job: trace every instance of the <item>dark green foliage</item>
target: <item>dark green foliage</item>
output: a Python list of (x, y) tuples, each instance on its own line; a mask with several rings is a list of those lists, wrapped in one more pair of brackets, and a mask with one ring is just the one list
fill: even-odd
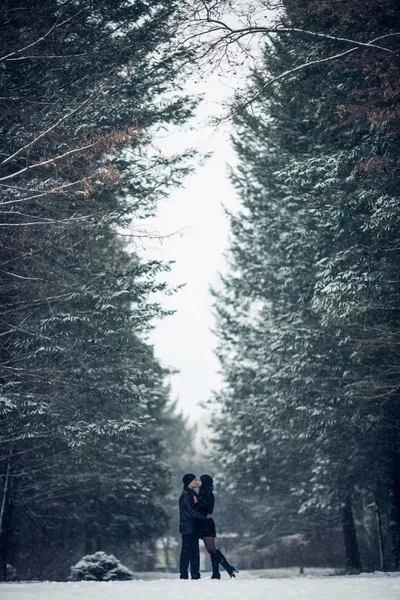
[(66, 577), (71, 563), (86, 551), (128, 549), (132, 561), (153, 551), (155, 539), (166, 530), (168, 521), (161, 492), (168, 472), (161, 429), (167, 402), (162, 370), (146, 337), (154, 319), (166, 315), (151, 294), (165, 289), (158, 276), (168, 268), (155, 261), (141, 261), (128, 244), (140, 219), (154, 212), (157, 202), (189, 172), (191, 151), (164, 157), (151, 141), (157, 129), (184, 122), (194, 106), (181, 92), (188, 52), (173, 50), (173, 37), (183, 9), (182, 2), (103, 0), (42, 1), (4, 1), (0, 8), (2, 55), (0, 59), (0, 237), (1, 251), (0, 292), (0, 507), (0, 578), (5, 578), (7, 560), (17, 568), (17, 577)]
[[(399, 308), (398, 277), (399, 230), (398, 163), (399, 100), (398, 61), (394, 55), (373, 49), (360, 49), (340, 61), (324, 62), (298, 71), (267, 89), (264, 82), (298, 65), (338, 53), (338, 42), (288, 35), (275, 40), (265, 48), (264, 70), (254, 73), (249, 96), (257, 97), (249, 109), (237, 112), (234, 142), (240, 163), (233, 176), (243, 207), (239, 215), (231, 215), (232, 240), (230, 273), (216, 294), (221, 361), (227, 387), (215, 398), (223, 413), (217, 420), (217, 453), (221, 463), (227, 466), (237, 494), (252, 493), (255, 501), (267, 504), (262, 521), (267, 532), (280, 521), (284, 525), (274, 535), (309, 532), (319, 523), (343, 525), (348, 570), (360, 569), (356, 530), (364, 544), (370, 532), (361, 527), (371, 505), (379, 505), (385, 527), (386, 565), (379, 564), (377, 544), (374, 549), (373, 566), (399, 568), (400, 501), (398, 371)], [(371, 3), (371, 19), (359, 19), (360, 1), (284, 3), (283, 25), (365, 41), (399, 30), (400, 16), (394, 2)], [(398, 40), (390, 38), (385, 45), (398, 52)], [(355, 529), (354, 516), (360, 521)]]

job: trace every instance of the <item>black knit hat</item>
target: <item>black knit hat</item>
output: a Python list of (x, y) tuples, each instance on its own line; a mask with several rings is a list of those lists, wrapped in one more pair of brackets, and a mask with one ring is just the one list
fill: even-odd
[(186, 486), (190, 484), (196, 477), (194, 474), (189, 473), (184, 475), (182, 480), (184, 485)]
[(213, 489), (213, 479), (211, 476), (204, 474), (205, 475), (201, 475), (200, 479), (202, 483), (202, 487), (207, 488)]

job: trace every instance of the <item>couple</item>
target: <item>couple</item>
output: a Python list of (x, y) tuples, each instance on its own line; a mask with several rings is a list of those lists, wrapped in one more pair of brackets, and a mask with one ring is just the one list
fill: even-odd
[[(200, 579), (200, 568), (199, 539), (202, 539), (210, 555), (212, 566), (212, 579), (220, 579), (219, 564), (221, 564), (231, 577), (235, 577), (236, 569), (230, 565), (222, 553), (215, 546), (216, 529), (212, 514), (214, 507), (213, 480), (210, 475), (202, 475), (199, 480), (194, 474), (186, 474), (183, 478), (184, 487), (179, 500), (180, 522), (180, 532), (182, 536), (182, 544), (180, 560), (180, 579), (188, 579), (189, 564), (192, 579)], [(196, 493), (195, 488), (199, 488), (199, 494)]]

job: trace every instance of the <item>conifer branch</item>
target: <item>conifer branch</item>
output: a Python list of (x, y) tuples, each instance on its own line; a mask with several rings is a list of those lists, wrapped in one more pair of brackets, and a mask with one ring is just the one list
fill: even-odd
[(25, 145), (11, 155), (0, 163), (0, 167), (10, 162), (20, 154), (33, 146), (40, 140), (53, 131), (61, 124), (82, 110), (90, 101), (93, 97), (93, 93), (89, 97), (76, 108), (67, 114), (62, 117), (55, 123), (50, 127), (41, 133), (30, 142)]
[(100, 143), (97, 140), (96, 142), (77, 148), (71, 150), (64, 153), (28, 166), (23, 168), (9, 175), (0, 178), (0, 182), (9, 180), (14, 178), (24, 173), (31, 171), (40, 167), (45, 166), (50, 164), (54, 164), (58, 161), (77, 153), (82, 152), (89, 149), (94, 147)]

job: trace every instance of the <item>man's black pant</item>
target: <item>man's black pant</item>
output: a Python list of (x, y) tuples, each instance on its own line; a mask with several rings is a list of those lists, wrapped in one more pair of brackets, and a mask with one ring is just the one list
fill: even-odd
[(192, 534), (182, 534), (182, 545), (180, 559), (180, 577), (184, 579), (188, 579), (188, 575), (189, 563), (190, 565), (190, 571), (192, 579), (200, 579), (200, 564), (199, 541), (198, 535)]

